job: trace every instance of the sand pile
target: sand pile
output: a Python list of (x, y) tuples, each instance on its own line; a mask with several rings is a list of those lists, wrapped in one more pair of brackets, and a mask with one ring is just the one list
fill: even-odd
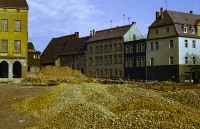
[[(137, 128), (172, 128), (183, 129), (200, 128), (200, 108), (196, 105), (200, 104), (200, 90), (193, 91), (189, 91), (188, 95), (185, 91), (180, 91), (176, 93), (165, 93), (158, 91), (148, 90), (137, 88), (131, 88), (124, 85), (105, 85), (93, 83), (83, 83), (81, 84), (62, 84), (56, 87), (44, 94), (38, 97), (27, 99), (18, 104), (13, 106), (15, 109), (33, 114), (35, 116), (40, 118), (41, 120), (39, 124), (36, 128), (66, 128), (75, 129), (79, 128), (81, 129), (96, 128), (100, 129), (103, 128), (107, 128), (111, 129), (116, 128), (130, 128), (128, 129)], [(194, 107), (189, 105), (192, 98), (192, 102), (196, 102)], [(184, 97), (184, 103), (180, 99)]]
[(66, 67), (61, 67), (51, 66), (47, 66), (43, 68), (42, 68), (40, 72), (38, 73), (28, 73), (27, 76), (24, 81), (24, 82), (28, 83), (27, 82), (31, 83), (31, 85), (57, 85), (61, 83), (78, 83), (83, 82), (87, 80), (87, 77), (83, 75), (80, 71), (71, 69), (72, 68)]

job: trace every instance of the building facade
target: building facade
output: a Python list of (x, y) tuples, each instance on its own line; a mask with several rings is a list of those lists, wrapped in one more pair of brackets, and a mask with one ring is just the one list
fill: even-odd
[(131, 41), (127, 42), (124, 42), (124, 78), (130, 80), (142, 81), (146, 80), (146, 39), (142, 39), (140, 40)]
[(1, 0), (0, 3), (0, 21), (1, 27), (0, 32), (1, 30), (0, 37), (0, 78), (21, 78), (25, 76), (27, 71), (27, 53), (28, 33), (28, 29), (27, 31), (28, 25), (28, 5), (26, 1), (27, 0), (12, 0), (6, 1)]
[(90, 77), (101, 77), (105, 78), (110, 77), (120, 78), (124, 78), (124, 42), (128, 41), (132, 41), (138, 39), (143, 38), (140, 32), (137, 28), (135, 22), (132, 23), (132, 24), (125, 26), (118, 27), (105, 30), (97, 31), (98, 32), (93, 31), (93, 36), (88, 40), (87, 49), (87, 75)]
[(79, 37), (79, 33), (77, 32), (75, 32), (75, 34), (68, 35), (56, 38), (53, 38), (42, 53), (41, 56), (41, 65), (44, 66), (48, 66), (48, 65), (52, 66), (56, 66), (60, 67), (60, 60), (59, 56), (60, 56), (64, 49), (67, 44), (68, 41), (72, 39), (78, 39)]
[(163, 13), (163, 9), (161, 8), (160, 12), (156, 12), (156, 19), (149, 28), (147, 44), (147, 56), (146, 60), (147, 70), (147, 79), (149, 80), (170, 81), (174, 81), (179, 82), (187, 80), (192, 80), (196, 82), (199, 80), (198, 75), (199, 77), (200, 65), (200, 50), (199, 52), (200, 46), (200, 36), (199, 38), (200, 28), (199, 23), (200, 15), (193, 14), (192, 11), (189, 13), (185, 13), (166, 10)]
[(87, 67), (86, 55), (87, 53), (87, 41), (90, 37), (91, 36), (86, 36), (88, 37), (85, 37), (74, 39), (69, 40), (64, 49), (59, 58), (60, 58), (60, 63), (62, 67), (65, 66), (71, 67), (72, 69), (81, 71), (82, 74), (86, 75)]
[(39, 72), (40, 70), (40, 56), (41, 52), (36, 50), (35, 49), (35, 48), (32, 42), (28, 42), (28, 71), (31, 72)]

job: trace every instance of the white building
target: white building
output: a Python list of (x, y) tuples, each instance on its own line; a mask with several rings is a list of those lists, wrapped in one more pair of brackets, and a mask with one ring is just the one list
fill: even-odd
[(147, 44), (147, 54), (146, 58), (147, 72), (147, 80), (152, 80), (167, 81), (167, 80), (179, 82), (185, 80), (195, 80), (195, 82), (199, 82), (200, 60), (200, 15), (193, 14), (192, 10), (188, 13), (178, 12), (166, 10), (163, 13), (163, 9), (161, 7), (160, 12), (156, 12), (156, 19), (149, 28)]

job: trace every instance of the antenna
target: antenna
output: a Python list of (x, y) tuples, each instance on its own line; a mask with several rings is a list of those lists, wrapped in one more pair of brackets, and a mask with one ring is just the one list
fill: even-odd
[(127, 14), (123, 14), (124, 26), (125, 24), (125, 15)]
[(113, 20), (109, 21), (111, 22), (111, 27), (112, 29), (112, 24)]
[(169, 1), (165, 0), (164, 1), (166, 4), (166, 9), (167, 11), (168, 2)]
[(129, 24), (130, 26), (130, 18), (132, 17), (128, 17)]

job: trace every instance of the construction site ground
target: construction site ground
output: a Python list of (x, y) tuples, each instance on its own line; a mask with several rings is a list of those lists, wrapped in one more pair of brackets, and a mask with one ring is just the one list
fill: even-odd
[(31, 97), (38, 96), (45, 92), (46, 91), (52, 87), (31, 86), (24, 86), (16, 84), (12, 84), (0, 83), (0, 129), (11, 129), (15, 128), (16, 129), (22, 129), (26, 127), (31, 127), (37, 125), (39, 120), (36, 118), (26, 113), (20, 112), (13, 109), (12, 110), (12, 105), (19, 102), (24, 99)]

